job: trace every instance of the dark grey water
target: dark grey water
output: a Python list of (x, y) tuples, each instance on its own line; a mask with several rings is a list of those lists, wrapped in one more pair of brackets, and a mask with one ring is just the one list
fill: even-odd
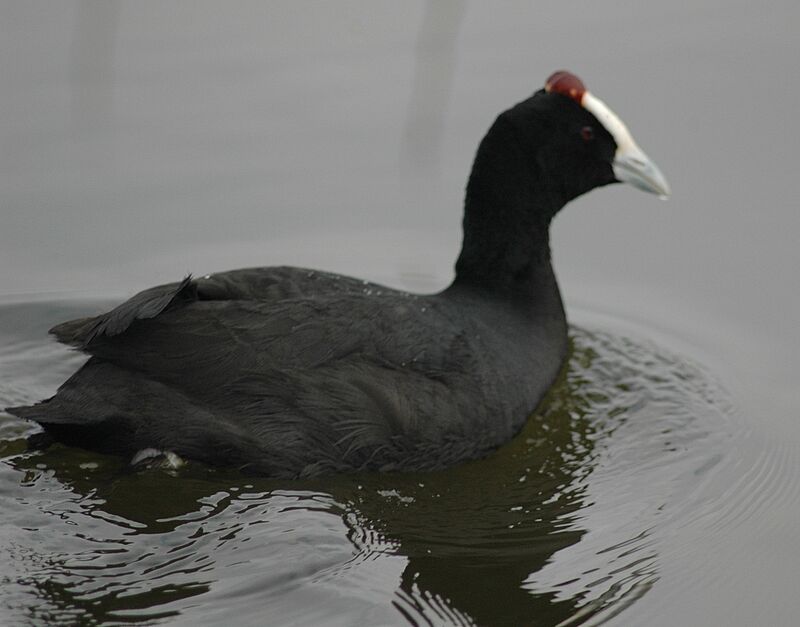
[(800, 130), (796, 122), (799, 4), (704, 1), (687, 6), (625, 2), (588, 7), (558, 2), (471, 3), (454, 1), (381, 4), (61, 2), (0, 5), (0, 406), (45, 398), (82, 360), (45, 337), (49, 324), (104, 307), (145, 286), (226, 268), (287, 263), (335, 270), (426, 292), (446, 285), (459, 242), (460, 202), (466, 174), (480, 136), (499, 111), (533, 91), (556, 68), (569, 67), (618, 112), (671, 180), (675, 196), (665, 204), (621, 186), (597, 191), (571, 205), (556, 221), (553, 238), (557, 269), (574, 329), (570, 369), (520, 437), (488, 459), (435, 475), (349, 477), (281, 484), (188, 466), (177, 472), (132, 473), (116, 460), (65, 448), (26, 453), (21, 437), (32, 427), (0, 413), (0, 622), (5, 624), (166, 622), (172, 624), (580, 624), (794, 624), (800, 507), (800, 406), (795, 381), (800, 362), (796, 176)]

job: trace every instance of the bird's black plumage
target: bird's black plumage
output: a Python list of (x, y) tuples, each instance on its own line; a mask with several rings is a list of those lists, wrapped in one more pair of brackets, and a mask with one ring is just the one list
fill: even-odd
[[(68, 444), (128, 455), (146, 447), (173, 451), (181, 456), (273, 476), (303, 476), (327, 471), (432, 469), (479, 457), (513, 437), (555, 378), (567, 353), (567, 325), (550, 258), (548, 231), (551, 219), (565, 203), (592, 188), (616, 181), (611, 167), (616, 142), (591, 113), (564, 95), (540, 91), (499, 116), (480, 144), (466, 193), (463, 245), (452, 286), (437, 295), (417, 295), (329, 273), (284, 267), (239, 270), (152, 288), (98, 317), (64, 323), (51, 330), (60, 341), (80, 348), (92, 357), (52, 398), (32, 406), (12, 408), (11, 413), (39, 422), (51, 436)], [(593, 126), (592, 140), (581, 130)]]

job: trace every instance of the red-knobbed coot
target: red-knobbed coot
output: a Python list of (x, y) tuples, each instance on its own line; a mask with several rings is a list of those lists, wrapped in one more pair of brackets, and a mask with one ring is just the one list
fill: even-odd
[(482, 456), (514, 437), (559, 372), (567, 351), (567, 324), (550, 258), (548, 230), (552, 218), (570, 200), (596, 187), (621, 181), (665, 197), (670, 192), (664, 177), (633, 140), (622, 121), (573, 75), (562, 71), (551, 75), (544, 88), (500, 115), (480, 143), (466, 190), (462, 246), (453, 283), (440, 294), (415, 295), (335, 274), (288, 267), (237, 270), (147, 289), (104, 315), (59, 324), (51, 331), (61, 342), (79, 347), (92, 357), (49, 399), (33, 406), (10, 408), (12, 414), (39, 422), (52, 439), (75, 446), (132, 456), (144, 450), (168, 451), (183, 457), (271, 476), (296, 477), (334, 471), (435, 469)]

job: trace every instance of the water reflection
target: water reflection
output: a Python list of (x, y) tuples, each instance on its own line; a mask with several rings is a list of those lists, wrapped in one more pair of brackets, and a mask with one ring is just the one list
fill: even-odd
[[(400, 611), (424, 623), (426, 618), (435, 622), (443, 604), (465, 614), (478, 624), (524, 624), (535, 620), (554, 625), (575, 612), (574, 600), (557, 601), (553, 593), (532, 594), (521, 586), (530, 573), (538, 571), (557, 551), (578, 541), (585, 531), (572, 525), (585, 497), (584, 482), (592, 467), (592, 427), (586, 419), (585, 400), (575, 390), (574, 372), (566, 374), (546, 404), (547, 411), (530, 421), (523, 434), (510, 445), (488, 459), (445, 472), (388, 479), (378, 476), (365, 478), (366, 497), (354, 502), (366, 522), (397, 542), (397, 552), (409, 558), (401, 579), (396, 605)], [(375, 501), (372, 494), (384, 494), (383, 501)]]
[[(59, 446), (39, 453), (26, 452), (21, 439), (4, 441), (0, 481), (0, 505), (10, 526), (4, 534), (1, 607), (15, 624), (90, 622), (157, 622), (168, 617), (170, 624), (258, 623), (268, 616), (271, 623), (412, 624), (576, 624), (621, 610), (647, 591), (658, 578), (659, 536), (690, 507), (694, 517), (704, 513), (689, 498), (699, 475), (712, 472), (721, 455), (717, 389), (696, 369), (656, 349), (617, 337), (573, 329), (570, 365), (519, 437), (489, 458), (440, 473), (333, 477), (299, 482), (278, 482), (190, 464), (179, 471), (132, 472), (123, 460)], [(27, 368), (32, 371), (54, 356), (28, 352)], [(20, 396), (37, 396), (41, 390), (22, 390), (6, 375), (6, 385)], [(36, 307), (29, 306), (27, 320), (37, 320)], [(1, 422), (28, 429), (9, 418)]]

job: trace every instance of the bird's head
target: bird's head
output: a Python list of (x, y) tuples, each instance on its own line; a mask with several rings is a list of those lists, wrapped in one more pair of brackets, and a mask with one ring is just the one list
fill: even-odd
[(488, 285), (507, 285), (549, 263), (549, 228), (552, 217), (569, 201), (597, 187), (617, 182), (624, 182), (662, 197), (670, 195), (669, 185), (659, 169), (639, 147), (625, 125), (611, 109), (587, 90), (581, 80), (569, 72), (560, 71), (551, 75), (542, 89), (498, 116), (479, 146), (467, 187), (464, 218), (464, 242), (456, 268), (459, 280)]
[(670, 195), (669, 185), (659, 169), (637, 144), (625, 124), (604, 102), (592, 94), (578, 77), (568, 71), (557, 71), (546, 80), (545, 87), (501, 115), (499, 122), (510, 126), (520, 145), (539, 170), (538, 185), (551, 187), (567, 201), (598, 186), (616, 182), (624, 182), (664, 198)]

